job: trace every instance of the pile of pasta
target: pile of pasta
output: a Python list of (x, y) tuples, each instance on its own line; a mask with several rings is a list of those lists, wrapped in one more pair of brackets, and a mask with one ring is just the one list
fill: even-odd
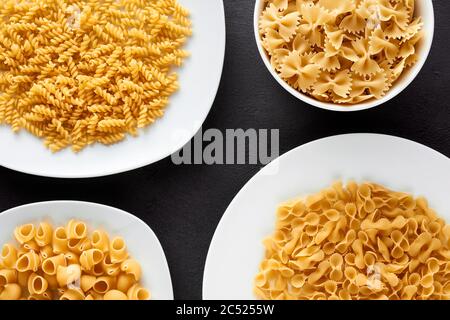
[(172, 69), (181, 65), (188, 54), (182, 47), (192, 32), (188, 11), (175, 0), (0, 0), (0, 102), (0, 122), (10, 125), (15, 132), (25, 129), (44, 140), (46, 146), (54, 152), (70, 147), (77, 152), (94, 143), (111, 144), (121, 141), (129, 134), (136, 137), (139, 128), (144, 128), (162, 116), (171, 96), (178, 88), (177, 73)]
[(423, 24), (421, 17), (414, 17), (415, 0), (268, 0), (261, 16), (259, 25), (262, 44), (269, 56), (273, 68), (278, 72), (279, 76), (295, 89), (321, 101), (343, 104), (356, 104), (370, 99), (383, 97), (405, 70), (417, 61), (417, 45), (423, 36), (422, 28)]
[(53, 228), (51, 224), (43, 222), (38, 225), (28, 224), (17, 227), (14, 232), (15, 238), (20, 245), (5, 244), (2, 249), (0, 257), (0, 300), (17, 300), (21, 299), (38, 300), (150, 300), (150, 293), (139, 284), (141, 277), (141, 269), (140, 264), (129, 256), (125, 242), (121, 237), (115, 237), (110, 241), (107, 233), (101, 230), (95, 230), (89, 237), (87, 225), (83, 221), (70, 220), (65, 227)]
[(401, 300), (450, 299), (450, 226), (431, 209), (424, 198), (415, 198), (408, 194), (389, 190), (379, 184), (350, 182), (345, 186), (341, 183), (337, 183), (319, 193), (309, 196), (305, 199), (281, 205), (278, 210), (275, 234), (264, 241), (266, 252), (255, 280), (255, 293), (259, 298), (271, 300), (283, 299), (296, 300), (368, 300), (377, 299)]

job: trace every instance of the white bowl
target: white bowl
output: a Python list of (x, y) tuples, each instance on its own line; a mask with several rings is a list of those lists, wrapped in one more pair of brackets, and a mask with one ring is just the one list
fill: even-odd
[(266, 67), (278, 83), (287, 91), (300, 100), (309, 104), (323, 109), (335, 111), (358, 111), (372, 108), (387, 102), (395, 97), (405, 89), (416, 78), (426, 61), (431, 49), (434, 33), (434, 29), (435, 21), (432, 0), (416, 0), (416, 15), (422, 16), (424, 24), (425, 37), (420, 43), (418, 50), (419, 59), (415, 65), (410, 68), (406, 69), (399, 79), (394, 84), (392, 88), (380, 99), (373, 99), (353, 105), (341, 105), (333, 103), (322, 102), (311, 97), (296, 90), (284, 81), (272, 67), (268, 56), (265, 50), (262, 46), (259, 31), (259, 18), (264, 8), (265, 0), (256, 0), (254, 15), (254, 31), (258, 49)]
[(13, 243), (13, 232), (16, 227), (23, 224), (40, 222), (44, 220), (52, 222), (56, 226), (65, 224), (71, 219), (78, 219), (87, 223), (89, 232), (91, 232), (96, 228), (100, 228), (108, 232), (110, 236), (120, 236), (124, 238), (131, 256), (141, 264), (142, 270), (142, 286), (151, 291), (152, 299), (157, 300), (173, 300), (173, 294), (170, 274), (164, 252), (155, 234), (143, 221), (124, 211), (103, 205), (85, 202), (71, 201), (55, 201), (30, 204), (8, 210), (0, 214), (0, 247), (9, 242)]

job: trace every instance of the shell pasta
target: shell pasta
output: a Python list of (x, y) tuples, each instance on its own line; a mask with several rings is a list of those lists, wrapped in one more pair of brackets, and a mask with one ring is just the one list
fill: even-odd
[(323, 299), (333, 300), (376, 299), (403, 300), (450, 299), (450, 226), (431, 209), (424, 198), (416, 198), (406, 193), (391, 191), (380, 185), (372, 183), (358, 184), (350, 181), (345, 187), (342, 183), (337, 183), (317, 194), (281, 205), (277, 212), (276, 230), (272, 236), (264, 240), (265, 256), (254, 282), (254, 291), (259, 298), (271, 300), (286, 299), (310, 300)]
[(42, 222), (36, 226), (32, 224), (23, 225), (15, 229), (14, 236), (19, 245), (5, 244), (1, 250), (0, 261), (0, 300), (16, 300), (20, 299), (37, 300), (145, 300), (150, 299), (150, 292), (141, 286), (142, 271), (140, 264), (129, 255), (124, 238), (116, 237), (109, 243), (109, 235), (104, 230), (95, 230), (90, 236), (87, 224), (82, 221), (71, 220), (66, 225), (54, 228), (49, 222)]

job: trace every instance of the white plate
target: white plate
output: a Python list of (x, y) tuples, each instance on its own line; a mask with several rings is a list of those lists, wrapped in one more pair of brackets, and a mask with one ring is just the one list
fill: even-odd
[(30, 204), (8, 210), (0, 214), (0, 247), (9, 242), (13, 242), (13, 230), (20, 225), (30, 223), (37, 223), (47, 219), (55, 225), (63, 225), (71, 219), (79, 219), (86, 222), (90, 233), (96, 228), (101, 228), (113, 236), (121, 236), (125, 239), (130, 255), (140, 263), (142, 268), (142, 286), (149, 289), (154, 300), (173, 300), (173, 294), (170, 274), (164, 252), (155, 234), (143, 221), (124, 211), (103, 205), (85, 202), (71, 201), (54, 201)]
[(188, 42), (186, 49), (192, 54), (185, 62), (183, 67), (179, 69), (180, 91), (170, 98), (170, 102), (165, 115), (151, 126), (142, 131), (138, 138), (129, 137), (123, 142), (113, 146), (108, 146), (97, 145), (87, 148), (79, 154), (74, 154), (70, 149), (54, 154), (45, 148), (41, 140), (26, 132), (22, 132), (17, 135), (12, 133), (9, 126), (0, 126), (0, 165), (18, 171), (43, 176), (70, 178), (78, 178), (102, 176), (127, 171), (153, 163), (166, 157), (183, 147), (196, 133), (206, 118), (213, 103), (219, 85), (223, 64), (225, 48), (225, 21), (223, 4), (222, 0), (179, 0), (181, 4), (191, 11), (193, 26), (193, 35)]
[(206, 263), (203, 282), (203, 299), (255, 299), (252, 290), (253, 280), (264, 254), (262, 240), (274, 232), (275, 220), (275, 212), (278, 205), (297, 196), (315, 193), (339, 179), (377, 182), (395, 190), (409, 192), (426, 197), (433, 208), (450, 223), (450, 204), (448, 200), (450, 185), (450, 159), (429, 148), (411, 141), (395, 137), (370, 134), (349, 134), (322, 139), (299, 147), (282, 156), (264, 168), (244, 186), (227, 209), (215, 233), (209, 251)]

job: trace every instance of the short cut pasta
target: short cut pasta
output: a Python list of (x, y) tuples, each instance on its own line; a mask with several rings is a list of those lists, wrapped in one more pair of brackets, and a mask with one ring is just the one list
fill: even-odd
[(422, 30), (423, 25), (422, 18), (415, 16), (415, 0), (267, 0), (259, 21), (259, 29), (262, 45), (269, 56), (273, 68), (283, 80), (295, 89), (318, 100), (346, 105), (356, 104), (371, 99), (381, 99), (407, 68), (415, 64), (418, 58), (417, 46), (423, 36)]
[(110, 249), (108, 234), (102, 230), (94, 230), (90, 236), (87, 224), (82, 221), (70, 220), (67, 225), (54, 228), (49, 222), (43, 222), (37, 225), (31, 224), (20, 226), (15, 229), (14, 236), (18, 245), (6, 244), (2, 248), (0, 258), (0, 300), (16, 300), (20, 299), (37, 300), (146, 300), (150, 298), (150, 292), (141, 286), (142, 271), (139, 262), (129, 256), (124, 239), (119, 237), (113, 238)]
[(277, 212), (276, 230), (273, 235), (264, 241), (265, 256), (254, 282), (254, 289), (257, 297), (269, 300), (316, 300), (320, 299), (337, 300), (370, 300), (374, 299), (407, 300), (450, 300), (450, 226), (431, 209), (424, 198), (414, 198), (409, 194), (393, 191), (374, 183), (358, 184), (350, 181), (345, 187), (342, 183), (337, 183), (317, 194), (281, 205)]
[(175, 0), (156, 0), (152, 1), (132, 0), (0, 0), (0, 102), (0, 122), (11, 126), (14, 133), (24, 129), (43, 139), (46, 146), (55, 152), (68, 147), (77, 152), (94, 143), (111, 144), (124, 140), (127, 134), (137, 135), (139, 129), (150, 125), (163, 115), (170, 97), (178, 88), (177, 74), (172, 68), (181, 66), (188, 53), (182, 48), (191, 33), (191, 24), (188, 11)]

